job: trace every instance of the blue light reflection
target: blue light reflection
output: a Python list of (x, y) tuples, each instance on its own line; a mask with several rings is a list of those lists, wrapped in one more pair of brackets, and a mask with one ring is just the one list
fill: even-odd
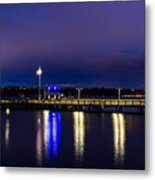
[(47, 111), (43, 111), (44, 125), (44, 140), (45, 154), (47, 159), (51, 159), (51, 157), (56, 157), (58, 153), (58, 148), (60, 143), (61, 127), (61, 116), (60, 112), (55, 112), (49, 111), (45, 110)]

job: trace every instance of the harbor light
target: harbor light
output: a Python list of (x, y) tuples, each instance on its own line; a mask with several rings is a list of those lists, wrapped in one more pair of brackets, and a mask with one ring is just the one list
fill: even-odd
[(52, 88), (55, 90), (57, 90), (57, 87), (55, 86)]
[(50, 85), (49, 87), (48, 85), (48, 91), (52, 90), (51, 89)]
[(42, 74), (42, 70), (40, 66), (39, 67), (36, 71), (36, 75), (39, 76), (43, 75)]
[(6, 110), (6, 115), (9, 115), (10, 113), (10, 109), (8, 107)]
[(38, 76), (38, 100), (41, 100), (41, 77), (43, 72), (40, 66), (39, 67), (36, 71), (36, 75)]

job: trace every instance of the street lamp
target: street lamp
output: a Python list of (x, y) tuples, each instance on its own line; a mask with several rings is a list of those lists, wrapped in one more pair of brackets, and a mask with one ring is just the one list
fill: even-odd
[(40, 66), (39, 67), (36, 71), (36, 75), (38, 76), (38, 100), (41, 100), (41, 80), (42, 70)]
[(121, 92), (122, 88), (118, 88), (118, 100), (122, 99), (121, 98)]
[(81, 92), (82, 88), (76, 88), (77, 91), (78, 89), (78, 100), (80, 100)]

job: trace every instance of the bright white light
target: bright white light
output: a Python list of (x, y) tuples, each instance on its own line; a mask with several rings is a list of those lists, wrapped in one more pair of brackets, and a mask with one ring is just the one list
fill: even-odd
[(6, 110), (6, 115), (9, 115), (10, 113), (10, 109), (8, 107)]
[(36, 71), (36, 75), (39, 76), (43, 75), (42, 74), (42, 70), (40, 66)]

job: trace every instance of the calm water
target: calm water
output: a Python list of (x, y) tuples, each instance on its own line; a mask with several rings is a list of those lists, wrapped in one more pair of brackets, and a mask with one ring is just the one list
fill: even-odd
[(144, 115), (111, 113), (95, 113), (73, 112), (55, 112), (46, 110), (44, 111), (11, 111), (9, 115), (6, 115), (5, 111), (2, 111), (1, 116), (1, 140), (2, 166), (20, 166), (43, 167), (55, 167), (100, 168), (107, 168), (114, 169), (112, 168), (133, 169), (144, 169), (144, 126)]

